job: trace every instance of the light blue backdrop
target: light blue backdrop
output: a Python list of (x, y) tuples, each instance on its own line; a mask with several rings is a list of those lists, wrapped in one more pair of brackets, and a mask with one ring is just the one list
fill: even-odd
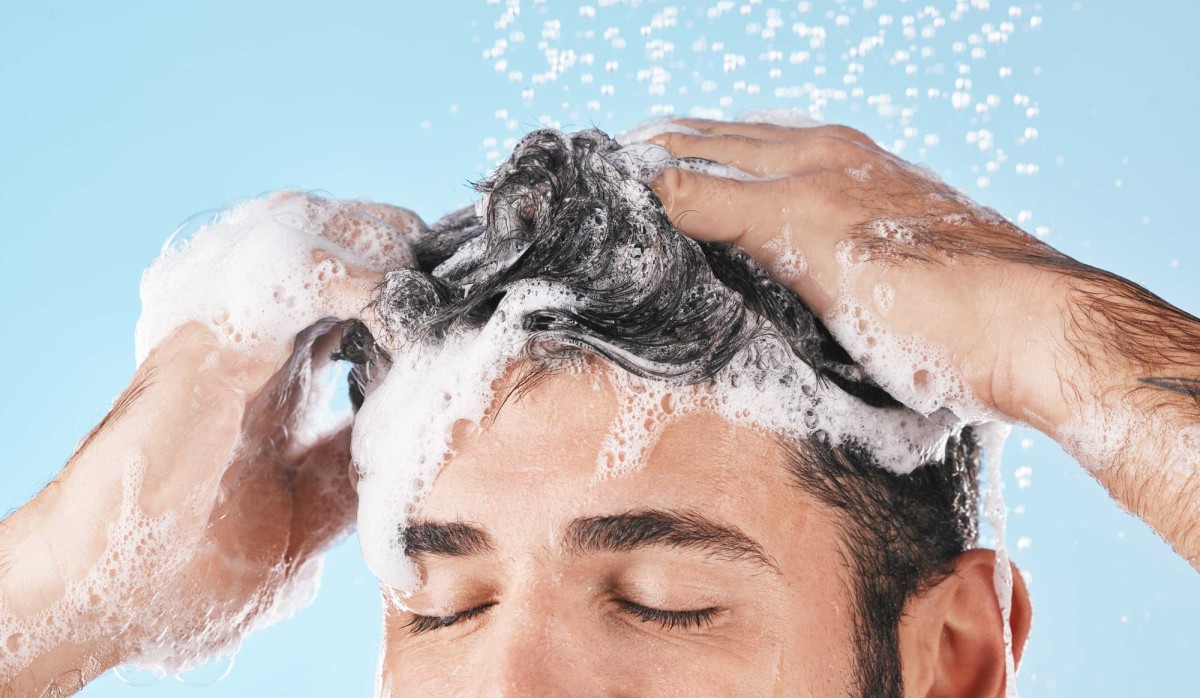
[[(959, 186), (1079, 258), (1128, 276), (1193, 313), (1200, 312), (1200, 246), (1194, 233), (1200, 145), (1196, 137), (1200, 9), (1195, 3), (1069, 2), (1025, 3), (1015, 15), (1005, 3), (961, 2), (966, 14), (926, 41), (903, 38), (903, 16), (933, 4), (948, 18), (956, 3), (879, 0), (677, 4), (596, 4), (597, 17), (571, 3), (525, 1), (513, 24), (497, 29), (506, 2), (295, 2), (5, 2), (0, 11), (0, 315), (5, 321), (0, 352), (9, 399), (0, 402), (0, 509), (17, 507), (52, 476), (130, 378), (139, 273), (180, 220), (233, 198), (289, 185), (404, 204), (431, 218), (471, 200), (465, 181), (481, 176), (509, 139), (549, 115), (574, 128), (593, 124), (619, 131), (668, 102), (681, 112), (719, 107), (729, 116), (752, 106), (808, 105), (809, 100), (778, 97), (775, 88), (790, 85), (868, 90), (827, 106), (825, 116), (859, 125), (887, 145), (904, 140), (904, 155), (926, 162)], [(1017, 431), (1006, 460), (1011, 545), (1018, 563), (1030, 572), (1036, 622), (1019, 683), (1025, 695), (1184, 695), (1194, 690), (1200, 620), (1200, 579), (1145, 527), (1110, 504), (1102, 491), (1046, 437)], [(321, 596), (308, 611), (247, 641), (229, 677), (213, 688), (197, 689), (165, 681), (149, 688), (129, 688), (110, 674), (84, 693), (93, 696), (367, 695), (371, 691), (379, 633), (378, 593), (352, 541), (332, 552)], [(548, 47), (598, 46), (591, 66), (559, 53), (560, 80), (534, 85), (546, 62), (538, 42)], [(853, 85), (846, 82), (851, 47), (879, 28), (891, 33)], [(899, 117), (864, 97), (882, 90), (916, 110)], [(526, 36), (501, 55), (482, 55), (519, 29)], [(781, 77), (770, 77), (770, 48), (782, 50)], [(813, 33), (797, 24), (829, 28), (825, 45), (813, 47)], [(655, 64), (673, 75), (657, 95), (653, 71)], [(917, 44), (933, 48), (930, 56), (896, 56)], [(771, 8), (783, 8), (777, 36), (770, 38)], [(955, 90), (972, 92), (969, 104), (953, 109)], [(954, 74), (958, 59), (977, 66), (968, 74)], [(602, 35), (617, 26), (626, 48)], [(622, 59), (606, 72), (609, 53)]]

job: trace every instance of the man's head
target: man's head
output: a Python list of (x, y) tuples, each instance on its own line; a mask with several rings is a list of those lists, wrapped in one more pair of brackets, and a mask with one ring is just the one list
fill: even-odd
[[(388, 609), (384, 679), (400, 693), (538, 692), (596, 694), (729, 694), (900, 695), (902, 686), (922, 693), (985, 695), (1004, 683), (1003, 637), (989, 553), (974, 552), (979, 450), (971, 431), (907, 411), (864, 376), (800, 299), (731, 247), (692, 243), (677, 233), (637, 177), (637, 165), (603, 134), (538, 132), (527, 137), (483, 189), (487, 215), (456, 214), (435, 225), (416, 252), (426, 270), (398, 270), (385, 282), (377, 307), (393, 335), (343, 348), (364, 363), (355, 373), (359, 402), (367, 398), (356, 429), (356, 459), (370, 484), (391, 459), (420, 459), (404, 497), (364, 497), (366, 511), (386, 502), (399, 509), (398, 547), (418, 566), (420, 581), (413, 595)], [(452, 410), (445, 436), (396, 442), (381, 435), (385, 430), (429, 431), (428, 422), (393, 416), (398, 398), (421, 376), (427, 393), (449, 405), (480, 394), (452, 380), (440, 388), (438, 368), (502, 358), (486, 369), (467, 367), (475, 384), (488, 387), (475, 413)], [(1028, 601), (1020, 588), (1014, 606), (1014, 631), (1021, 643), (1028, 624)], [(380, 519), (373, 513), (359, 518), (369, 562)], [(392, 362), (391, 373), (374, 388), (367, 372)], [(437, 446), (436, 458), (414, 454), (413, 444)], [(475, 351), (481, 337), (491, 337), (492, 353)]]

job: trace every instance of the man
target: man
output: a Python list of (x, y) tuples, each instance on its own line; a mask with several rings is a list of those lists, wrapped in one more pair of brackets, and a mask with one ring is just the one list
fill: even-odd
[[(846, 129), (682, 121), (655, 141), (676, 156), (651, 185), (663, 205), (628, 206), (644, 190), (625, 186), (636, 174), (600, 135), (532, 133), (488, 186), (486, 232), (468, 215), (410, 236), (420, 268), (387, 275), (373, 313), (360, 313), (385, 265), (362, 251), (363, 232), (382, 221), (413, 230), (411, 218), (394, 209), (276, 197), (274, 217), (314, 206), (317, 236), (345, 250), (343, 267), (283, 321), (229, 328), (258, 338), (252, 352), (196, 321), (165, 331), (110, 417), (83, 444), (60, 478), (7, 521), (0, 539), (9, 566), (2, 580), (14, 691), (71, 691), (116, 662), (147, 656), (169, 667), (231, 642), (277, 607), (285, 588), (312, 573), (308, 561), (343, 527), (354, 502), (345, 485), (347, 430), (314, 440), (293, 437), (306, 403), (301, 377), (337, 337), (323, 317), (361, 318), (342, 333), (340, 355), (356, 362), (354, 456), (364, 554), (389, 587), (380, 687), (383, 694), (1000, 695), (1010, 686), (1004, 646), (1019, 658), (1031, 619), (1019, 574), (1003, 611), (993, 586), (995, 556), (971, 548), (978, 444), (969, 420), (993, 413), (1034, 424), (1074, 449), (1119, 502), (1140, 514), (1196, 565), (1196, 320), (1131, 284), (1065, 258)], [(439, 359), (510, 327), (526, 340), (490, 373), (466, 368), (470, 383), (425, 371)], [(722, 245), (691, 246), (661, 224), (664, 213), (686, 235), (737, 245), (785, 280), (798, 297), (780, 293), (744, 256)], [(447, 415), (422, 442), (391, 437), (421, 432), (426, 411), (394, 399), (407, 389), (419, 408), (444, 394)], [(880, 434), (845, 428), (847, 404), (905, 444), (893, 461)], [(149, 542), (115, 559), (97, 520)], [(131, 609), (120, 623), (81, 628), (116, 599)], [(692, 158), (725, 163), (751, 178), (705, 174)], [(798, 395), (791, 425), (771, 420), (776, 403)], [(573, 228), (614, 231), (620, 243), (606, 248)], [(743, 410), (746, 382), (773, 400)], [(124, 583), (98, 584), (93, 568), (110, 564)], [(482, 414), (454, 417), (463, 396), (474, 394)], [(53, 633), (28, 623), (53, 608)], [(313, 244), (313, 265), (327, 261), (332, 247)], [(486, 390), (437, 393), (485, 379)], [(660, 407), (629, 414), (649, 394)], [(554, 294), (526, 283), (555, 278)], [(181, 544), (159, 549), (164, 528)]]

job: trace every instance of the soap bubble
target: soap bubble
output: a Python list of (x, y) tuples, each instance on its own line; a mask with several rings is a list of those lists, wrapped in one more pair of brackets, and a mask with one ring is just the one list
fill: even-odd
[(201, 688), (211, 686), (225, 679), (231, 673), (237, 655), (230, 654), (212, 658), (204, 664), (193, 669), (173, 675), (173, 679), (185, 685)]
[(192, 239), (194, 235), (202, 229), (215, 223), (224, 208), (211, 208), (193, 214), (180, 223), (171, 233), (163, 244), (162, 249), (164, 253), (178, 244), (184, 243)]
[(138, 687), (149, 687), (155, 685), (164, 678), (162, 674), (153, 670), (147, 668), (131, 665), (114, 667), (113, 673), (119, 680), (128, 685)]

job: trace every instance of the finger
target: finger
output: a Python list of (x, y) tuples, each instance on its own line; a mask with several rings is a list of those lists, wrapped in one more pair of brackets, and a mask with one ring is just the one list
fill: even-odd
[(792, 139), (797, 140), (804, 140), (824, 138), (836, 138), (851, 142), (873, 150), (878, 149), (878, 145), (866, 134), (854, 128), (837, 124), (827, 124), (818, 126), (793, 128), (788, 129)]
[(652, 137), (649, 142), (665, 148), (677, 158), (702, 158), (733, 167), (749, 174), (766, 177), (788, 173), (791, 163), (777, 156), (772, 159), (770, 151), (777, 148), (778, 144), (740, 136), (710, 136), (673, 132), (668, 132)]
[(300, 190), (280, 190), (268, 194), (264, 201), (277, 212), (276, 216), (289, 225), (306, 228), (365, 262), (380, 273), (401, 266), (413, 266), (416, 260), (409, 243), (426, 230), (426, 226), (414, 212), (399, 207), (362, 201), (341, 201)]
[(352, 208), (369, 216), (374, 217), (397, 230), (408, 241), (413, 242), (421, 238), (428, 230), (426, 223), (412, 210), (388, 204), (356, 200), (348, 203)]
[(731, 166), (752, 175), (768, 177), (805, 172), (824, 165), (833, 158), (843, 155), (842, 150), (860, 147), (840, 140), (831, 147), (819, 140), (805, 143), (766, 141), (739, 135), (717, 136), (698, 135), (674, 132), (659, 134), (650, 141), (665, 148), (677, 158), (701, 158)]
[(764, 123), (740, 121), (729, 122), (698, 119), (678, 119), (674, 123), (699, 131), (705, 135), (734, 135), (779, 142), (808, 140), (822, 138), (838, 138), (856, 143), (874, 149), (878, 147), (872, 139), (863, 132), (843, 125), (833, 124), (793, 127)]
[(378, 271), (386, 271), (399, 267), (411, 267), (415, 265), (415, 255), (409, 243), (424, 230), (424, 224), (415, 213), (396, 207), (355, 201), (339, 202), (330, 204), (336, 207), (323, 226), (322, 235), (336, 244), (355, 253)]
[(310, 322), (315, 322), (324, 317), (334, 317), (342, 319), (363, 319), (364, 312), (374, 298), (378, 287), (387, 272), (403, 264), (393, 261), (377, 265), (354, 263), (342, 258), (327, 249), (316, 248), (310, 251), (317, 286), (313, 291), (316, 296), (315, 315)]
[(280, 462), (294, 464), (303, 459), (315, 441), (324, 438), (324, 434), (312, 433), (311, 425), (323, 423), (322, 413), (327, 410), (328, 398), (323, 387), (327, 382), (333, 354), (340, 344), (345, 325), (335, 317), (321, 319), (294, 337), (291, 354), (273, 373), (247, 407), (243, 422), (245, 433), (250, 434), (260, 445), (257, 452), (270, 454), (270, 458), (254, 459), (251, 463), (275, 471)]
[(781, 281), (799, 293), (819, 313), (831, 306), (832, 298), (820, 283), (836, 277), (836, 245), (841, 235), (841, 226), (829, 224), (835, 215), (836, 204), (831, 207), (828, 190), (835, 177), (825, 171), (764, 181), (739, 181), (670, 167), (650, 185), (658, 195), (674, 225), (684, 234), (701, 241), (717, 241), (735, 244), (769, 270)]
[(735, 136), (771, 141), (782, 141), (792, 137), (791, 131), (800, 130), (771, 124), (735, 121), (725, 121), (691, 118), (680, 118), (672, 121), (676, 124), (697, 131), (704, 135), (716, 136), (720, 135)]
[(677, 168), (668, 168), (650, 186), (659, 197), (671, 221), (682, 233), (697, 240), (730, 242), (746, 248), (761, 243), (758, 238), (766, 231), (777, 232), (787, 221), (791, 203), (781, 203), (780, 180), (756, 182), (730, 179)]

